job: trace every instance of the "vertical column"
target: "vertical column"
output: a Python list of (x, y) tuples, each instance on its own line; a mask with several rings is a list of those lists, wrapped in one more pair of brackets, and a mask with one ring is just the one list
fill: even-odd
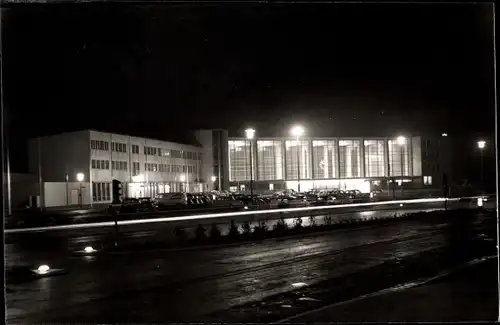
[[(252, 158), (254, 162), (254, 166), (253, 170), (254, 170), (253, 180), (255, 181), (259, 179), (259, 165), (258, 154), (259, 156), (258, 150), (257, 139), (252, 139), (251, 141), (253, 148), (253, 156)], [(255, 186), (255, 182), (254, 184), (254, 188)]]
[(281, 139), (281, 145), (283, 154), (282, 155), (283, 177), (285, 181), (287, 181), (289, 176), (288, 174), (287, 167), (286, 159), (287, 157), (286, 144), (286, 140)]
[(391, 164), (389, 153), (389, 140), (388, 138), (384, 138), (384, 161), (386, 165), (385, 175), (386, 177), (390, 177), (391, 175), (390, 163)]
[(336, 138), (336, 144), (337, 144), (335, 149), (336, 153), (336, 157), (335, 161), (336, 167), (335, 169), (336, 171), (335, 175), (337, 179), (339, 179), (341, 178), (340, 171), (340, 139), (338, 138)]
[[(346, 178), (351, 178), (353, 175), (353, 169), (352, 167), (353, 163), (352, 161), (353, 149), (352, 145), (347, 145), (346, 148), (346, 155), (345, 159), (346, 167)], [(350, 140), (348, 141), (352, 143), (352, 140)]]
[(409, 137), (407, 143), (408, 141), (408, 176), (413, 176), (413, 138), (411, 137)]
[(330, 164), (328, 154), (328, 142), (326, 142), (326, 143), (323, 147), (323, 151), (324, 169), (323, 178), (327, 179), (329, 178), (333, 178), (333, 175), (329, 175), (329, 166)]
[(304, 162), (308, 161), (306, 162), (308, 163), (304, 166), (305, 170), (305, 179), (312, 179), (313, 177), (313, 171), (312, 171), (314, 159), (312, 153), (312, 140), (310, 139), (308, 140), (307, 141), (307, 145), (304, 150), (304, 155), (305, 159)]
[(360, 143), (360, 151), (359, 160), (360, 169), (359, 167), (360, 172), (359, 177), (366, 177), (365, 174), (366, 176), (365, 167), (366, 169), (365, 162), (365, 149), (364, 138), (361, 138)]

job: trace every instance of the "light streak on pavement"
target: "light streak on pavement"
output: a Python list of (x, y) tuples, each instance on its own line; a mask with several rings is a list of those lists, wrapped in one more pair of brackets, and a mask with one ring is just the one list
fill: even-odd
[(432, 203), (436, 203), (448, 201), (450, 202), (459, 201), (458, 198), (451, 199), (439, 198), (431, 199), (419, 199), (375, 202), (347, 204), (339, 205), (292, 208), (234, 212), (197, 215), (169, 217), (131, 220), (104, 222), (79, 224), (29, 228), (13, 229), (5, 229), (5, 234), (11, 234), (31, 232), (37, 232), (57, 230), (83, 229), (90, 228), (115, 227), (115, 226), (157, 223), (162, 223), (180, 221), (186, 221), (199, 220), (245, 216), (262, 215), (267, 214), (271, 215), (292, 212), (328, 210), (347, 208), (353, 208), (396, 205), (407, 204)]

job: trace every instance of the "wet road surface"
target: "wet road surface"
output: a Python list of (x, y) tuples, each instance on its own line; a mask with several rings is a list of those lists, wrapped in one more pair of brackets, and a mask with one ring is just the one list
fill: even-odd
[[(311, 310), (301, 315), (283, 321), (287, 323), (347, 322), (475, 322), (480, 321), (493, 323), (498, 320), (498, 302), (499, 302), (497, 281), (498, 271), (498, 258), (491, 258), (459, 269), (446, 276), (417, 287), (391, 291), (341, 304), (330, 306), (316, 310)], [(412, 308), (406, 308), (409, 304)]]
[[(239, 219), (227, 218), (212, 220), (201, 220), (197, 223), (185, 222), (141, 224), (118, 226), (118, 237), (113, 227), (88, 228), (65, 230), (59, 230), (12, 234), (7, 234), (5, 240), (6, 262), (7, 268), (18, 266), (43, 263), (58, 264), (65, 264), (75, 250), (81, 250), (88, 246), (96, 248), (110, 249), (114, 247), (116, 238), (121, 246), (137, 246), (154, 243), (172, 243), (176, 241), (174, 231), (176, 227), (185, 228), (188, 238), (193, 238), (197, 224), (203, 225), (207, 230), (211, 227), (212, 223), (216, 223), (223, 235), (229, 232), (230, 220), (235, 220), (240, 229), (244, 221), (248, 221), (254, 227), (259, 221), (266, 220), (270, 229), (278, 222), (278, 218), (283, 217), (288, 226), (292, 226), (294, 222), (294, 213), (278, 214), (275, 219), (270, 219), (266, 216), (251, 216)], [(411, 204), (400, 207), (373, 207), (369, 210), (357, 208), (358, 209), (339, 210), (331, 211), (331, 216), (335, 223), (344, 220), (368, 220), (391, 216), (424, 211), (432, 211), (443, 208), (442, 202), (438, 204)], [(317, 225), (325, 224), (324, 215), (319, 215), (314, 218)], [(303, 219), (303, 226), (307, 227), (312, 220), (306, 215)]]
[(404, 221), (397, 223), (330, 232), (326, 234), (281, 240), (271, 240), (234, 247), (224, 247), (195, 251), (160, 251), (137, 254), (115, 255), (98, 255), (92, 258), (77, 256), (61, 258), (57, 267), (64, 267), (69, 272), (65, 275), (15, 283), (7, 279), (7, 310), (8, 322), (24, 323), (45, 322), (131, 322), (154, 321), (164, 322), (185, 321), (210, 321), (214, 312), (257, 301), (261, 301), (281, 293), (289, 292), (304, 284), (310, 286), (334, 277), (340, 277), (364, 270), (369, 270), (388, 261), (401, 260), (419, 253), (446, 248), (450, 243), (447, 224), (412, 221)]

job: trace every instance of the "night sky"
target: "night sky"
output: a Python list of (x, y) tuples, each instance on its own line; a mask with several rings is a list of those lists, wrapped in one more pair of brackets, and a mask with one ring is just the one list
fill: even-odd
[(183, 137), (187, 128), (227, 128), (233, 136), (242, 134), (243, 127), (254, 126), (260, 136), (287, 135), (291, 123), (301, 122), (311, 136), (381, 136), (402, 133), (424, 134), (445, 132), (462, 136), (492, 134), (494, 126), (493, 41), (491, 5), (485, 4), (234, 4), (171, 4), (129, 5), (116, 3), (95, 5), (16, 5), (3, 10), (4, 103), (10, 118), (11, 138), (16, 141), (35, 135), (87, 127), (173, 140)]

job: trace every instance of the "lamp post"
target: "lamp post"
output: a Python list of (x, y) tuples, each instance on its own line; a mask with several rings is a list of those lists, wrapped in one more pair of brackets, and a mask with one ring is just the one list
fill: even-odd
[(245, 130), (246, 138), (249, 141), (250, 145), (250, 191), (251, 197), (253, 200), (253, 168), (252, 149), (252, 138), (253, 140), (255, 134), (255, 130), (251, 128), (249, 128)]
[(477, 142), (477, 146), (480, 151), (481, 163), (481, 173), (480, 177), (482, 190), (484, 191), (484, 173), (483, 152), (485, 148), (486, 144), (486, 141), (482, 140), (481, 140)]
[(77, 173), (76, 176), (77, 181), (80, 183), (79, 194), (80, 207), (83, 208), (83, 198), (82, 194), (83, 188), (82, 183), (84, 180), (84, 174), (82, 173)]
[(291, 134), (296, 137), (297, 151), (297, 156), (298, 172), (297, 177), (298, 175), (297, 181), (298, 183), (297, 192), (300, 193), (300, 156), (299, 139), (304, 133), (304, 129), (301, 125), (297, 125), (291, 128)]
[(400, 156), (401, 164), (401, 194), (403, 197), (404, 193), (403, 185), (404, 167), (404, 147), (406, 143), (406, 138), (402, 136), (399, 136), (397, 139), (398, 144), (402, 147), (400, 147), (401, 157)]

